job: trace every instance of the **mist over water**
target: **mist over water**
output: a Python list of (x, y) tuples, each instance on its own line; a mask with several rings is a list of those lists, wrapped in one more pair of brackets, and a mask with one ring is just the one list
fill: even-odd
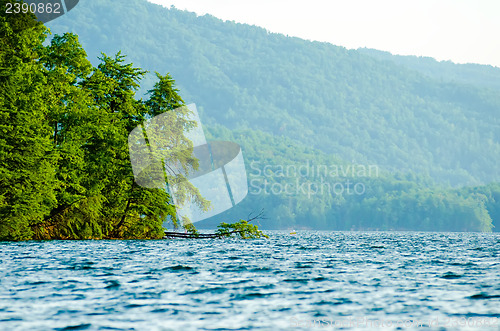
[(479, 329), (499, 329), (500, 308), (500, 235), (472, 233), (372, 232), (323, 232), (299, 231), (294, 237), (285, 232), (269, 231), (270, 240), (174, 240), (152, 241), (73, 241), (0, 243), (0, 330), (91, 330), (102, 329), (151, 330), (304, 329), (333, 327), (335, 323), (345, 323), (346, 328), (369, 329), (396, 329), (398, 321), (406, 321), (400, 329), (413, 329), (430, 321), (433, 329)]

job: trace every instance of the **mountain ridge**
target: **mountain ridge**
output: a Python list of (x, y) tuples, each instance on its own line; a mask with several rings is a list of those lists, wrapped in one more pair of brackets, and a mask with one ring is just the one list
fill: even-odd
[[(322, 150), (356, 162), (377, 164), (390, 171), (410, 171), (429, 175), (441, 183), (455, 185), (476, 185), (500, 179), (500, 172), (494, 168), (500, 154), (500, 141), (498, 112), (500, 101), (496, 94), (480, 87), (454, 83), (441, 83), (409, 68), (338, 46), (270, 33), (263, 28), (222, 21), (210, 15), (202, 16), (137, 0), (114, 2), (98, 0), (80, 4), (76, 9), (49, 25), (54, 32), (72, 31), (77, 33), (92, 59), (101, 51), (112, 54), (120, 50), (135, 64), (147, 70), (169, 72), (174, 76), (186, 100), (198, 104), (204, 122), (214, 121), (230, 128), (250, 128), (293, 138)], [(143, 84), (150, 87), (153, 79), (151, 74)]]
[[(327, 43), (310, 41), (268, 32), (263, 28), (221, 20), (209, 15), (200, 16), (173, 8), (168, 9), (139, 0), (116, 2), (97, 0), (83, 3), (70, 13), (48, 25), (56, 33), (73, 32), (78, 34), (91, 59), (96, 60), (101, 51), (111, 55), (121, 50), (135, 66), (151, 71), (143, 83), (147, 87), (138, 93), (143, 93), (152, 85), (153, 71), (172, 74), (185, 101), (196, 103), (209, 138), (237, 140), (251, 158), (246, 161), (259, 160), (273, 167), (291, 164), (304, 164), (309, 162), (375, 165), (381, 169), (382, 178), (366, 178), (368, 194), (362, 197), (348, 197), (329, 195), (319, 197), (250, 196), (241, 204), (243, 208), (265, 207), (273, 209), (271, 216), (274, 221), (299, 225), (311, 222), (313, 228), (338, 229), (433, 229), (432, 220), (441, 222), (438, 228), (455, 230), (488, 228), (488, 211), (495, 210), (497, 186), (476, 188), (470, 195), (449, 187), (475, 186), (500, 181), (500, 169), (496, 166), (500, 161), (500, 97), (493, 89), (470, 82), (453, 82), (440, 80), (410, 66)], [(467, 217), (480, 220), (477, 226), (467, 225)], [(463, 219), (463, 225), (447, 226), (455, 219)], [(272, 178), (277, 185), (288, 184), (281, 178)], [(408, 216), (403, 208), (411, 208), (415, 213)], [(230, 219), (242, 212), (230, 211)], [(299, 152), (305, 145), (311, 152)]]
[(458, 63), (448, 60), (439, 61), (431, 57), (426, 56), (404, 55), (398, 55), (385, 51), (367, 48), (358, 48), (357, 51), (385, 61), (389, 61), (417, 71), (435, 79), (442, 80), (449, 82), (458, 82), (470, 85), (478, 85), (484, 87), (491, 88), (495, 90), (500, 90), (500, 68), (492, 65), (472, 63)]

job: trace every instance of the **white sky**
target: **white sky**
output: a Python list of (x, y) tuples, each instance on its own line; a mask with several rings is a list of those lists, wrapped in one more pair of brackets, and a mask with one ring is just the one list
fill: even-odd
[(222, 19), (261, 26), (273, 32), (277, 32), (312, 40), (325, 41), (348, 48), (368, 47), (390, 52), (394, 54), (428, 56), (441, 60), (451, 60), (457, 63), (474, 63), (489, 64), (500, 67), (500, 0), (309, 0), (305, 1), (291, 0), (147, 0), (168, 7), (172, 5), (179, 9), (186, 9), (202, 15), (207, 13)]

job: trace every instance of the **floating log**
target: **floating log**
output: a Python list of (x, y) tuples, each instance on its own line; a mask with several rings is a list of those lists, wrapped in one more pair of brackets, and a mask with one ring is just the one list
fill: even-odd
[(240, 233), (244, 231), (239, 230), (237, 231), (233, 231), (228, 234), (229, 235), (211, 234), (204, 234), (200, 233), (200, 234), (185, 233), (175, 232), (171, 232), (165, 231), (165, 238), (176, 238), (197, 239), (207, 239), (216, 238), (218, 239), (230, 236), (231, 234)]

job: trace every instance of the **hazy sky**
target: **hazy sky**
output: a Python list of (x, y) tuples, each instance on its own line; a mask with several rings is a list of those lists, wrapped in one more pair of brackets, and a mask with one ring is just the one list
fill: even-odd
[(350, 48), (366, 47), (389, 51), (395, 54), (431, 56), (439, 60), (450, 60), (460, 63), (470, 62), (500, 66), (500, 0), (339, 0), (310, 0), (304, 1), (290, 0), (150, 0), (150, 2), (192, 11), (201, 15), (208, 13), (222, 19), (261, 26), (273, 32), (278, 32), (307, 39), (324, 41)]

